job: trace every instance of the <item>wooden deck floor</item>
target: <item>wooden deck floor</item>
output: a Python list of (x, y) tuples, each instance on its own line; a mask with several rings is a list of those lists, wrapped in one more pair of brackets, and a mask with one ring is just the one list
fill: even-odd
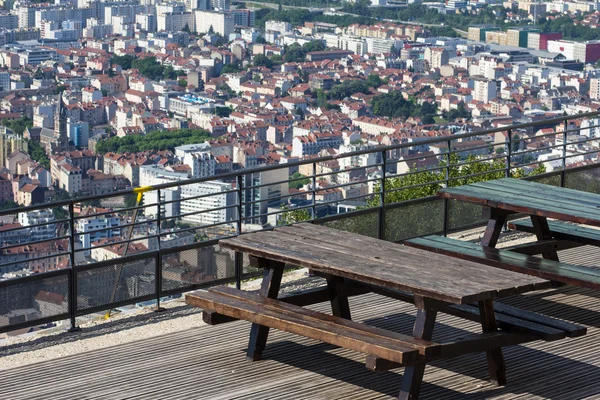
[[(216, 326), (201, 325), (200, 316), (198, 328), (0, 372), (0, 398), (8, 400), (31, 399), (212, 399), (391, 399), (396, 397), (401, 383), (403, 369), (377, 373), (365, 370), (364, 355), (281, 332), (272, 331), (263, 361), (252, 363), (246, 361), (244, 352), (250, 324), (242, 321)], [(541, 342), (504, 349), (508, 370), (508, 386), (494, 387), (487, 382), (487, 368), (484, 354), (469, 355), (428, 365), (421, 395), (422, 399), (567, 399), (600, 398), (600, 292), (568, 287), (513, 297), (508, 303), (545, 314), (588, 326), (589, 332), (587, 336), (548, 343)], [(375, 295), (365, 295), (350, 299), (353, 318), (377, 326), (406, 333), (411, 331), (414, 315), (414, 306)], [(478, 331), (477, 324), (441, 314), (433, 340), (445, 340), (462, 335), (467, 331)], [(563, 253), (561, 260), (594, 265), (600, 252), (582, 248)], [(328, 312), (329, 304), (318, 304), (315, 309)]]

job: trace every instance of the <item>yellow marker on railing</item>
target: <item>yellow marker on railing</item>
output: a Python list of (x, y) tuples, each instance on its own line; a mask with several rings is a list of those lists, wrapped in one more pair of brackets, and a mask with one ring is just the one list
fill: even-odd
[[(154, 190), (152, 186), (141, 186), (133, 189), (133, 193), (137, 193), (136, 207), (139, 207), (143, 197), (144, 193), (149, 191)], [(117, 291), (121, 273), (122, 266), (117, 269), (117, 275), (111, 298), (111, 303), (113, 302)], [(132, 221), (132, 225), (130, 225), (127, 236), (128, 241), (131, 237), (133, 230), (133, 224), (135, 224), (137, 215), (138, 208), (133, 209)], [(124, 251), (122, 256), (126, 255), (130, 242), (126, 242)], [(111, 314), (112, 309), (109, 309), (107, 313), (105, 314), (104, 319), (109, 319)]]
[(137, 200), (138, 206), (142, 199), (143, 193), (153, 190), (153, 187), (151, 186), (141, 186), (143, 187), (138, 187), (133, 189), (133, 193), (137, 193)]

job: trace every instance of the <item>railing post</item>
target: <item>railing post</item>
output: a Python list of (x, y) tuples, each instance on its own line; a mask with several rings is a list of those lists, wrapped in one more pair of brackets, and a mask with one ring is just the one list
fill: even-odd
[(566, 153), (567, 149), (568, 121), (569, 120), (565, 119), (563, 125), (563, 138), (562, 155), (561, 172), (560, 187), (565, 187), (566, 173)]
[[(237, 177), (237, 196), (238, 194), (237, 202), (237, 210), (238, 216), (236, 226), (236, 232), (238, 236), (242, 234), (243, 194), (243, 175), (241, 172)], [(241, 290), (241, 280), (243, 272), (243, 255), (239, 252), (234, 252), (234, 263), (235, 273), (236, 287)]]
[(316, 177), (317, 173), (316, 164), (317, 163), (313, 162), (312, 175), (312, 222), (314, 223), (316, 219)]
[(155, 311), (164, 311), (165, 309), (160, 306), (160, 301), (162, 290), (162, 266), (161, 243), (161, 190), (157, 188), (157, 212), (156, 216), (157, 222), (157, 247), (155, 265), (156, 268), (155, 273), (156, 306)]
[(77, 277), (75, 267), (76, 262), (75, 257), (75, 238), (74, 215), (74, 204), (72, 199), (69, 204), (69, 227), (70, 233), (69, 237), (70, 245), (70, 260), (69, 287), (69, 305), (68, 310), (70, 318), (70, 327), (69, 332), (79, 331), (80, 329), (76, 324), (77, 300)]
[[(450, 155), (451, 153), (451, 140), (447, 140), (446, 158), (445, 177), (445, 186), (449, 188), (451, 161)], [(447, 237), (449, 225), (449, 202), (447, 198), (443, 198), (443, 235)]]
[(512, 129), (508, 129), (507, 133), (508, 137), (508, 146), (506, 160), (506, 166), (505, 177), (510, 178), (511, 176), (511, 165), (512, 151), (512, 147), (513, 143), (512, 142), (513, 138), (512, 133)]
[(380, 189), (380, 199), (378, 228), (378, 238), (384, 241), (386, 236), (385, 233), (385, 207), (386, 185), (387, 156), (385, 149), (381, 152), (382, 158), (382, 173)]

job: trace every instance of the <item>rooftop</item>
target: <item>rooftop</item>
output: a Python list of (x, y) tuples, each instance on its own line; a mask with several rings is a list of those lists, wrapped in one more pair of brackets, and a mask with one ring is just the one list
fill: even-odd
[[(4, 395), (13, 400), (31, 398), (43, 394), (46, 398), (67, 399), (78, 397), (110, 399), (250, 399), (263, 398), (396, 399), (403, 368), (382, 372), (370, 372), (364, 368), (364, 355), (273, 329), (262, 361), (251, 363), (244, 359), (249, 322), (241, 321), (215, 326), (203, 324), (199, 310), (187, 306), (179, 299), (164, 312), (132, 316), (87, 327), (81, 332), (42, 337), (29, 342), (17, 342), (0, 347), (0, 354), (8, 367), (0, 372), (0, 379), (6, 383)], [(600, 360), (595, 351), (599, 334), (600, 296), (592, 290), (566, 286), (512, 297), (505, 303), (586, 326), (588, 335), (556, 342), (538, 342), (506, 348), (504, 354), (509, 367), (508, 386), (495, 388), (488, 382), (483, 353), (430, 363), (426, 369), (421, 397), (428, 399), (470, 399), (581, 398), (600, 394)], [(416, 311), (413, 305), (373, 294), (367, 294), (349, 299), (355, 320), (398, 332), (410, 333)], [(433, 340), (441, 341), (458, 338), (468, 332), (478, 332), (479, 324), (442, 314)], [(593, 266), (600, 252), (597, 248), (585, 247), (560, 252), (561, 260)], [(323, 283), (319, 278), (305, 278), (286, 283), (286, 291)], [(310, 307), (323, 312), (330, 312), (329, 303), (321, 303)], [(291, 272), (294, 278), (301, 276), (299, 272)], [(18, 358), (31, 360), (23, 362), (14, 362)], [(35, 355), (45, 351), (47, 355), (40, 357)], [(93, 344), (101, 338), (103, 345)]]

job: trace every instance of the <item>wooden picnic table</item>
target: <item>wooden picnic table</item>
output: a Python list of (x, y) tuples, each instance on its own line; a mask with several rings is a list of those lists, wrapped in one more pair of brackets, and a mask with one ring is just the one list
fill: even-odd
[[(587, 245), (600, 246), (600, 230), (578, 224), (584, 224), (600, 227), (600, 195), (567, 188), (557, 187), (519, 179), (505, 178), (497, 180), (482, 182), (444, 189), (437, 193), (440, 197), (477, 204), (484, 206), (489, 218), (480, 245), (435, 235), (408, 240), (405, 244), (438, 253), (549, 279), (556, 283), (564, 283), (600, 290), (600, 269), (560, 262), (557, 251)], [(534, 233), (538, 241), (495, 249), (500, 234), (509, 216), (514, 214), (525, 214), (530, 220), (517, 220), (509, 222), (507, 227)], [(543, 258), (531, 257), (541, 254)]]
[[(548, 340), (584, 334), (586, 329), (530, 313), (519, 314), (518, 309), (500, 315), (493, 300), (550, 286), (547, 280), (363, 236), (307, 223), (248, 234), (221, 241), (219, 246), (248, 254), (254, 265), (264, 268), (263, 282), (257, 295), (230, 288), (219, 288), (186, 296), (186, 302), (204, 308), (205, 321), (218, 321), (211, 312), (253, 322), (247, 354), (249, 360), (259, 360), (266, 345), (269, 326), (367, 353), (367, 366), (373, 370), (387, 369), (400, 365), (406, 365), (399, 399), (417, 399), (427, 361), (480, 351), (486, 351), (491, 381), (499, 385), (506, 382), (505, 367), (501, 347), (539, 339)], [(415, 303), (417, 311), (412, 337), (352, 322), (348, 298), (357, 287)], [(292, 304), (311, 304), (305, 295), (302, 300), (284, 299), (277, 300), (285, 264), (308, 268), (326, 279), (328, 298), (331, 303), (333, 316), (317, 313)], [(481, 322), (483, 333), (451, 344), (439, 344), (431, 342), (438, 310)], [(318, 295), (312, 303), (323, 301)]]
[[(567, 188), (558, 187), (514, 178), (501, 179), (442, 189), (438, 194), (440, 197), (474, 203), (488, 207), (489, 213), (489, 219), (481, 245), (495, 247), (499, 236), (508, 216), (512, 214), (522, 213), (528, 215), (531, 219), (533, 230), (540, 241), (552, 239), (553, 235), (548, 224), (548, 218), (600, 227), (600, 195)], [(557, 256), (546, 254), (546, 258), (554, 258)]]

